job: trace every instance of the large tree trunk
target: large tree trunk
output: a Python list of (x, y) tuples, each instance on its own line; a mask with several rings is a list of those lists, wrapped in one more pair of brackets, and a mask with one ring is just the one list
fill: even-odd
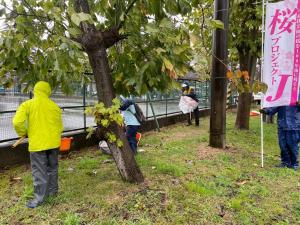
[[(143, 176), (137, 164), (126, 137), (124, 131), (121, 127), (114, 123), (111, 127), (112, 131), (121, 139), (124, 144), (122, 148), (117, 147), (116, 143), (107, 142), (122, 178), (127, 181), (132, 182), (143, 182)], [(110, 73), (107, 55), (105, 47), (100, 49), (99, 51), (88, 52), (89, 60), (92, 67), (96, 83), (96, 86), (98, 95), (98, 99), (102, 101), (105, 105), (107, 107), (111, 106), (113, 98), (115, 98), (114, 88), (113, 87), (112, 78)]]
[[(122, 38), (119, 34), (117, 29), (113, 28), (103, 31), (98, 31), (93, 25), (89, 24), (81, 23), (81, 29), (83, 34), (78, 41), (81, 43), (88, 55), (95, 79), (97, 92), (98, 100), (101, 101), (108, 107), (112, 105), (112, 101), (115, 97), (115, 93), (111, 76), (106, 49), (118, 42)], [(107, 142), (111, 151), (122, 179), (129, 182), (143, 182), (144, 178), (137, 164), (124, 132), (122, 128), (115, 123), (110, 125), (111, 132), (114, 132), (117, 137), (121, 139), (124, 144), (122, 148), (117, 147), (116, 143)], [(76, 12), (82, 12), (89, 13), (89, 6), (87, 0), (75, 0), (75, 8)]]
[[(236, 128), (240, 129), (244, 129), (248, 130), (249, 128), (249, 122), (251, 106), (252, 98), (252, 92), (248, 90), (248, 91), (245, 92), (240, 94), (238, 98), (238, 104), (237, 115), (235, 125)], [(250, 86), (253, 81), (255, 72), (257, 57), (253, 56), (248, 52), (244, 54), (240, 52), (239, 56), (240, 58), (240, 67), (241, 71), (248, 71), (250, 78)]]

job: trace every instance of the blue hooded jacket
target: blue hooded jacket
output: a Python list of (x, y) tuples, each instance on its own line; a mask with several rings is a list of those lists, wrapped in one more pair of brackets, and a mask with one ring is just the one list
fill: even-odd
[(265, 113), (269, 115), (273, 115), (276, 113), (278, 113), (277, 117), (278, 129), (287, 130), (300, 130), (300, 106), (280, 106), (278, 107), (272, 107), (264, 109)]

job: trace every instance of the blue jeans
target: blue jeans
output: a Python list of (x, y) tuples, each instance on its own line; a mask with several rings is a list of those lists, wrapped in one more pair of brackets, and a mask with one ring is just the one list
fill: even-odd
[(126, 125), (126, 136), (128, 140), (130, 146), (134, 154), (138, 153), (137, 152), (137, 144), (136, 135), (139, 128), (139, 126), (128, 125), (127, 127)]
[(299, 166), (298, 157), (298, 150), (299, 150), (298, 146), (300, 134), (300, 131), (294, 130), (284, 130), (280, 129), (279, 128), (278, 133), (279, 144), (281, 152), (281, 160), (282, 164), (286, 165), (289, 167), (295, 167)]

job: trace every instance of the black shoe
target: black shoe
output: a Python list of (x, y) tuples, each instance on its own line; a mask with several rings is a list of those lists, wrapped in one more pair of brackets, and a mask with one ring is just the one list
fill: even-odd
[(31, 200), (25, 205), (29, 208), (33, 208), (32, 209), (37, 207), (42, 204), (42, 203), (35, 199)]

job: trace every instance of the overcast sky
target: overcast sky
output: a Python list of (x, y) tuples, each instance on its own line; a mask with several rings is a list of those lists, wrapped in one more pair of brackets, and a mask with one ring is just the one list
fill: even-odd
[[(0, 30), (1, 30), (5, 27), (3, 21), (4, 21), (4, 17), (0, 17)], [(6, 4), (10, 7), (12, 3), (12, 1), (10, 0), (5, 0)], [(3, 9), (4, 8), (1, 4), (0, 7), (0, 9)]]

